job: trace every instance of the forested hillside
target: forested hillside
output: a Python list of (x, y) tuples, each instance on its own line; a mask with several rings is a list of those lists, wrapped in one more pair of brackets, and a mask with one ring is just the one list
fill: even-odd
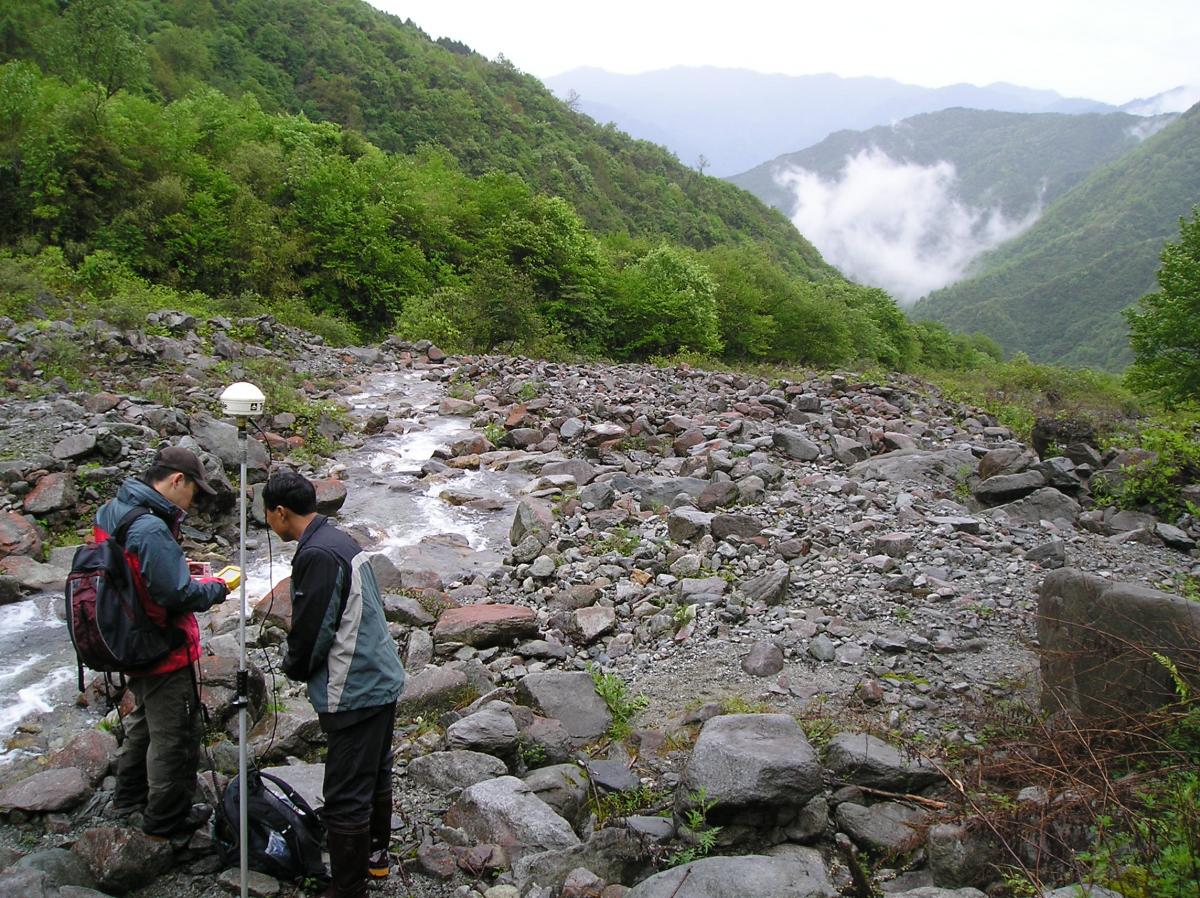
[(188, 3), (76, 0), (65, 7), (29, 1), (4, 6), (0, 40), (11, 61), (0, 66), (0, 312), (17, 318), (72, 313), (133, 320), (148, 308), (170, 306), (211, 314), (274, 311), (344, 337), (347, 324), (372, 334), (391, 330), (465, 350), (504, 348), (544, 354), (575, 352), (630, 359), (689, 352), (738, 360), (782, 360), (834, 365), (862, 358), (902, 369), (925, 357), (962, 365), (999, 350), (987, 342), (952, 336), (939, 326), (910, 324), (885, 293), (843, 281), (783, 217), (735, 187), (686, 169), (665, 152), (580, 117), (510, 65), (491, 63), (457, 45), (435, 45), (417, 30), (360, 3)]
[[(446, 148), (464, 172), (476, 176), (495, 170), (515, 174), (536, 189), (567, 198), (589, 226), (603, 232), (622, 231), (635, 236), (662, 235), (697, 249), (742, 240), (756, 240), (791, 273), (820, 280), (832, 273), (812, 247), (783, 219), (723, 182), (698, 175), (663, 149), (596, 124), (559, 101), (537, 80), (505, 62), (493, 63), (453, 40), (434, 43), (419, 28), (357, 0), (133, 0), (100, 6), (122, 8), (145, 52), (145, 66), (125, 87), (172, 102), (208, 85), (234, 98), (250, 92), (266, 112), (302, 113), (311, 119), (335, 122), (364, 135), (380, 149), (409, 154), (428, 144)], [(51, 41), (46, 38), (60, 5), (52, 0), (9, 0), (0, 11), (0, 47), (7, 58), (32, 58), (53, 74), (82, 75), (77, 60), (90, 54), (88, 44), (103, 39), (94, 27)]]
[(1102, 165), (1137, 147), (1144, 132), (1164, 126), (1174, 117), (1164, 116), (1148, 119), (1121, 113), (1091, 114), (1021, 113), (955, 108), (909, 117), (895, 124), (862, 131), (839, 131), (814, 146), (784, 155), (728, 179), (789, 216), (795, 213), (795, 192), (779, 183), (777, 175), (802, 168), (829, 180), (836, 179), (849, 157), (874, 149), (897, 162), (931, 166), (944, 161), (954, 164), (956, 198), (972, 206), (995, 208), (1007, 218), (1020, 218), (1039, 203), (1050, 203)]
[(1122, 310), (1153, 288), (1163, 243), (1178, 232), (1179, 222), (1200, 200), (1200, 109), (1198, 105), (1133, 151), (1097, 171), (1047, 209), (1039, 221), (1025, 233), (979, 261), (977, 275), (930, 295), (912, 310), (920, 318), (938, 320), (953, 328), (980, 330), (998, 340), (1010, 351), (1024, 351), (1036, 360), (1119, 369), (1131, 359)]

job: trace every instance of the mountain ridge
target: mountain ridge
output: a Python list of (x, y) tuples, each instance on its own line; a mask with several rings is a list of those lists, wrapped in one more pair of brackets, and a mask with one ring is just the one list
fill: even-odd
[(980, 330), (1000, 341), (1006, 349), (1026, 352), (1033, 360), (1119, 369), (1132, 359), (1121, 311), (1153, 288), (1162, 245), (1178, 233), (1178, 224), (1200, 200), (1200, 107), (1199, 103), (1130, 152), (1101, 167), (1047, 208), (1037, 223), (1020, 236), (979, 259), (971, 277), (929, 295), (912, 308), (917, 319), (936, 320), (952, 328)]
[[(1069, 98), (1044, 89), (1026, 88), (1001, 82), (981, 87), (962, 83), (938, 88), (926, 88), (872, 75), (847, 79), (830, 73), (796, 76), (708, 66), (678, 66), (635, 75), (614, 74), (595, 67), (582, 67), (542, 80), (560, 97), (576, 91), (578, 108), (602, 121), (609, 110), (619, 110), (614, 123), (636, 137), (653, 139), (639, 129), (639, 122), (652, 123), (662, 132), (674, 135), (666, 145), (684, 162), (694, 164), (702, 154), (717, 175), (733, 175), (776, 156), (815, 144), (834, 131), (848, 128), (861, 130), (918, 114), (956, 106), (998, 108), (1009, 111), (1056, 111), (1068, 113), (1112, 110), (1110, 105), (1083, 98)], [(703, 117), (691, 120), (682, 112), (695, 112)]]

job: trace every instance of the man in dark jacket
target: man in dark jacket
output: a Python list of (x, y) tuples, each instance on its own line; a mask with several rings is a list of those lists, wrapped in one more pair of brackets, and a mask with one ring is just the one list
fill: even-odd
[(273, 475), (264, 488), (263, 498), (267, 524), (284, 541), (298, 540), (291, 576), (293, 615), (282, 668), (291, 679), (307, 681), (307, 692), (328, 740), (322, 816), (327, 830), (332, 882), (323, 898), (359, 898), (366, 895), (366, 877), (387, 878), (390, 864), (388, 854), (392, 808), (392, 745), (396, 705), (406, 678), (393, 640), (389, 634), (378, 586), (366, 552), (349, 536), (316, 511), (315, 489), (307, 479), (291, 471)]
[(200, 492), (214, 494), (197, 455), (181, 447), (161, 449), (150, 469), (139, 479), (126, 479), (116, 497), (97, 511), (95, 530), (97, 539), (115, 531), (124, 517), (138, 507), (148, 510), (129, 524), (124, 543), (145, 586), (140, 596), (148, 617), (156, 624), (177, 630), (179, 646), (153, 668), (127, 674), (136, 707), (123, 721), (126, 736), (118, 763), (113, 812), (120, 817), (142, 811), (145, 833), (166, 837), (187, 836), (205, 817), (191, 812), (203, 729), (193, 666), (200, 658), (199, 629), (193, 612), (203, 611), (227, 598), (228, 586), (214, 577), (202, 582), (191, 578), (187, 561), (179, 543), (180, 525)]

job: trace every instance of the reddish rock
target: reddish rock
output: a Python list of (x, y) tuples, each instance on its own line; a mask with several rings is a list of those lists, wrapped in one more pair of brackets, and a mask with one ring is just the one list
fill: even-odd
[(97, 785), (108, 772), (118, 748), (115, 738), (109, 733), (94, 729), (88, 729), (78, 734), (65, 746), (47, 759), (48, 769), (67, 768), (78, 768), (93, 786)]
[(83, 401), (83, 406), (89, 413), (96, 414), (103, 414), (113, 409), (121, 402), (121, 398), (114, 394), (107, 392), (100, 392), (86, 397)]
[(42, 541), (37, 527), (25, 518), (19, 515), (8, 512), (0, 512), (0, 557), (15, 555), (38, 555), (42, 547)]
[(475, 605), (446, 610), (441, 616), (433, 632), (435, 642), (460, 642), (477, 648), (505, 644), (515, 639), (530, 638), (538, 634), (537, 620), (532, 609), (521, 606), (495, 604), (491, 605)]
[(311, 481), (316, 491), (317, 511), (325, 515), (332, 515), (337, 513), (346, 501), (347, 495), (347, 488), (344, 482), (334, 477)]
[(77, 493), (72, 476), (64, 471), (44, 475), (37, 483), (33, 490), (25, 497), (23, 505), (25, 512), (29, 514), (42, 515), (55, 511), (73, 507), (77, 499)]
[(530, 421), (532, 417), (529, 413), (526, 404), (518, 404), (510, 410), (506, 418), (504, 426), (509, 429), (521, 427)]
[(44, 770), (0, 791), (0, 811), (19, 810), (37, 812), (48, 812), (70, 810), (81, 804), (92, 793), (85, 774), (78, 768), (70, 767)]
[(107, 825), (84, 830), (72, 850), (86, 862), (101, 890), (115, 894), (122, 894), (145, 885), (169, 870), (174, 863), (174, 854), (170, 840), (148, 836), (139, 830), (115, 825)]
[(706, 441), (704, 435), (699, 429), (692, 429), (686, 431), (681, 434), (673, 441), (672, 446), (677, 456), (683, 456), (687, 455), (687, 450), (694, 446), (701, 444)]
[(625, 427), (614, 423), (600, 423), (588, 427), (585, 436), (585, 442), (591, 446), (597, 446), (607, 443), (614, 442), (626, 436), (628, 432)]
[(502, 846), (486, 843), (482, 843), (471, 847), (455, 849), (459, 867), (473, 876), (478, 878), (488, 874), (493, 874), (503, 870), (508, 866), (507, 856)]
[(417, 851), (417, 864), (420, 871), (430, 877), (444, 880), (452, 878), (458, 870), (455, 855), (448, 845), (440, 843), (435, 844), (427, 841), (421, 844)]
[(251, 619), (255, 622), (277, 627), (285, 631), (290, 632), (293, 611), (290, 586), (291, 582), (290, 576), (280, 580), (268, 594), (256, 602), (253, 606)]

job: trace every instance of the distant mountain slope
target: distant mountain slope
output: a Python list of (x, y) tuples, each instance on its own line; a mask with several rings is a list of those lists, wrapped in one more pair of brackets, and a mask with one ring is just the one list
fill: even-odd
[[(562, 103), (535, 78), (504, 62), (491, 62), (453, 39), (430, 40), (418, 27), (356, 0), (129, 0), (148, 51), (149, 77), (146, 92), (170, 101), (208, 84), (234, 97), (252, 93), (267, 112), (303, 113), (312, 119), (333, 121), (363, 134), (383, 149), (411, 154), (426, 146), (446, 148), (466, 173), (478, 176), (494, 170), (516, 174), (539, 190), (569, 200), (592, 229), (675, 241), (700, 249), (728, 243), (756, 242), (793, 275), (818, 280), (838, 276), (785, 218), (733, 186), (690, 169), (661, 148), (596, 123)], [(51, 0), (16, 0), (0, 5), (0, 58), (33, 58), (45, 66), (31, 37), (55, 18), (59, 5)]]
[(1172, 116), (1149, 120), (1120, 113), (1068, 115), (1064, 114), (1028, 114), (956, 108), (911, 117), (892, 125), (861, 131), (839, 131), (812, 147), (783, 155), (728, 179), (791, 217), (796, 211), (797, 196), (792, 188), (780, 183), (779, 176), (801, 168), (829, 180), (836, 179), (850, 157), (874, 148), (897, 162), (931, 166), (943, 161), (953, 163), (956, 173), (955, 198), (977, 207), (995, 207), (1007, 217), (1022, 217), (1035, 205), (1052, 201), (1080, 182), (1093, 170), (1138, 146), (1141, 132), (1168, 124)]
[(938, 320), (957, 330), (986, 332), (1011, 351), (1022, 350), (1036, 360), (1119, 369), (1130, 360), (1121, 310), (1153, 288), (1162, 245), (1178, 233), (1178, 220), (1200, 202), (1200, 104), (1134, 150), (1096, 172), (1053, 204), (1030, 230), (980, 260), (975, 276), (932, 294), (913, 308), (918, 318)]
[[(723, 176), (739, 173), (764, 160), (817, 143), (835, 131), (846, 129), (862, 130), (923, 113), (954, 107), (1011, 111), (1077, 113), (1110, 110), (1110, 106), (1090, 100), (1065, 98), (1055, 93), (999, 83), (984, 87), (962, 84), (933, 89), (880, 78), (844, 78), (830, 74), (795, 76), (763, 74), (745, 70), (708, 67), (677, 67), (635, 75), (620, 75), (593, 68), (580, 68), (546, 79), (545, 83), (562, 98), (575, 90), (580, 109), (600, 121), (611, 121), (637, 138), (661, 140), (686, 164), (695, 165), (702, 154), (711, 164), (712, 173)], [(654, 134), (642, 131), (643, 123), (653, 123)]]

